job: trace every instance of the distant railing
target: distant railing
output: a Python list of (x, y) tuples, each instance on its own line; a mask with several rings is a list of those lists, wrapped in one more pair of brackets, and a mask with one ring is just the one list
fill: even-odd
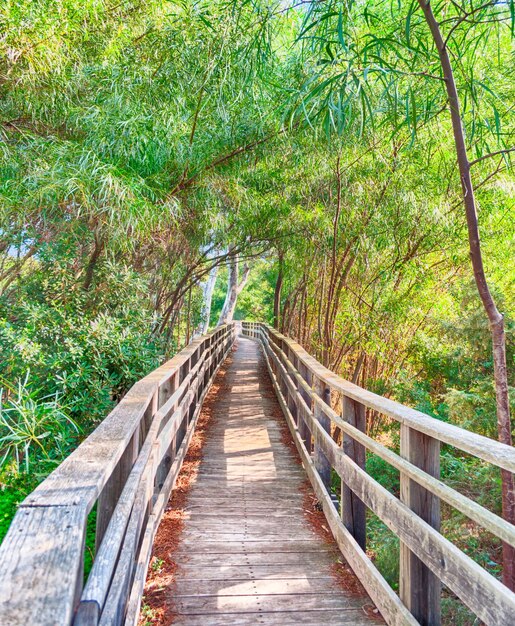
[[(440, 481), (440, 442), (446, 443), (505, 470), (515, 472), (515, 449), (493, 440), (438, 420), (348, 382), (321, 365), (298, 344), (264, 324), (243, 321), (243, 335), (260, 340), (274, 386), (310, 480), (320, 501), (333, 534), (343, 554), (389, 624), (419, 624), (435, 626), (440, 625), (440, 599), (442, 582), (453, 592), (488, 626), (515, 625), (515, 594), (440, 534), (440, 500), (444, 501), (508, 544), (515, 546), (515, 527)], [(400, 539), (400, 599), (366, 555), (366, 507), (376, 514)], [(369, 408), (400, 422), (400, 455), (365, 434), (365, 410)], [(366, 449), (400, 471), (400, 499), (384, 488), (365, 471)], [(341, 515), (337, 511), (330, 497), (331, 468), (341, 477)], [(332, 438), (331, 425), (340, 429), (343, 435), (341, 448)], [(341, 415), (331, 408), (332, 394), (341, 400)]]
[[(92, 434), (22, 503), (0, 548), (0, 626), (27, 626), (44, 625), (67, 626), (136, 624), (154, 535), (185, 456), (203, 400), (218, 369), (234, 342), (234, 325), (226, 325), (194, 341), (171, 360), (134, 385), (124, 398)], [(88, 518), (96, 504), (96, 548), (92, 568), (84, 585), (83, 569)]]

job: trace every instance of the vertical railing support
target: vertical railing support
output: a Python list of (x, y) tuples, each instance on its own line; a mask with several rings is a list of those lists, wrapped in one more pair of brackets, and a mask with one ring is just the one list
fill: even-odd
[[(439, 626), (441, 622), (441, 583), (437, 576), (401, 542), (400, 551), (400, 598), (422, 626)], [(401, 439), (400, 450), (401, 456), (434, 477), (440, 478), (440, 442), (401, 423)], [(435, 529), (440, 530), (440, 502), (439, 498), (400, 472), (400, 489), (401, 501)]]
[[(309, 454), (311, 454), (312, 448), (311, 435), (304, 411), (300, 412), (300, 421), (299, 425), (300, 435)], [(299, 361), (298, 369), (300, 374), (306, 383), (311, 387), (312, 385), (312, 376), (310, 371), (303, 363)], [(308, 407), (310, 406), (311, 398), (308, 392), (299, 384), (298, 387), (299, 391)]]
[[(154, 490), (155, 498), (160, 491), (165, 481), (174, 460), (177, 448), (176, 436), (175, 434), (167, 448), (166, 452), (157, 469), (155, 475)], [(158, 394), (158, 405), (160, 409), (163, 406), (173, 394), (178, 386), (176, 373), (160, 386)], [(173, 412), (173, 409), (170, 413), (170, 416)]]
[[(314, 462), (317, 470), (328, 492), (330, 492), (331, 484), (331, 465), (318, 444), (315, 436)], [(330, 405), (330, 387), (317, 377), (314, 377), (314, 391), (326, 404)], [(325, 415), (320, 405), (314, 401), (314, 418), (330, 436), (331, 422), (329, 417)]]
[(102, 490), (97, 502), (96, 529), (95, 534), (95, 550), (98, 550), (108, 526), (115, 508), (128, 476), (137, 457), (139, 452), (139, 427), (134, 433), (121, 457), (107, 482)]
[[(364, 504), (358, 497), (342, 480), (341, 489), (341, 518), (344, 525), (350, 532), (362, 549), (366, 550), (366, 508)], [(366, 414), (365, 407), (361, 404), (345, 396), (343, 398), (343, 419), (350, 424), (364, 433), (366, 429)], [(365, 469), (366, 455), (364, 446), (358, 443), (348, 435), (344, 433), (343, 438), (343, 452), (358, 465), (361, 469)]]

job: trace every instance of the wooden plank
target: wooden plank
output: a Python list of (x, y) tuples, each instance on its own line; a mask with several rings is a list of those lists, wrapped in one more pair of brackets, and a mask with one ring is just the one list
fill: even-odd
[(282, 537), (274, 541), (266, 540), (249, 541), (245, 540), (228, 541), (224, 540), (220, 541), (200, 541), (195, 539), (182, 541), (178, 554), (186, 552), (192, 553), (197, 552), (202, 552), (205, 554), (225, 554), (230, 553), (234, 554), (239, 552), (248, 554), (255, 553), (265, 554), (270, 553), (295, 552), (313, 552), (318, 553), (333, 552), (333, 549), (329, 547), (323, 547), (319, 540), (314, 539), (308, 540), (296, 540), (295, 538), (287, 539)]
[[(425, 522), (416, 515), (407, 507), (336, 449), (333, 458), (334, 467), (347, 483), (372, 511), (373, 510), (428, 567), (481, 619), (487, 624), (509, 623), (515, 613), (515, 594), (498, 581)], [(330, 455), (334, 442), (326, 437), (325, 433), (319, 430), (316, 435), (325, 441), (323, 445), (326, 453)]]
[(152, 544), (157, 526), (155, 517), (150, 515), (145, 532), (137, 561), (133, 584), (128, 603), (126, 616), (124, 622), (125, 626), (136, 626), (138, 621), (144, 586), (151, 554)]
[(146, 513), (151, 491), (152, 483), (147, 480), (142, 482), (137, 494), (134, 507), (128, 524), (119, 558), (99, 623), (100, 626), (119, 626), (124, 620), (126, 607), (133, 579), (138, 553), (138, 548), (141, 536), (145, 532)]
[[(364, 504), (348, 486), (342, 480), (341, 487), (341, 516), (343, 523), (355, 539), (362, 550), (366, 550), (366, 508)], [(345, 397), (343, 399), (343, 419), (358, 430), (364, 432), (366, 429), (366, 421), (365, 406)], [(360, 467), (364, 470), (366, 460), (365, 447), (347, 434), (348, 433), (344, 433), (343, 444), (343, 452)]]
[(235, 614), (218, 612), (213, 614), (191, 615), (175, 615), (174, 620), (174, 625), (181, 626), (249, 626), (250, 622), (254, 626), (361, 626), (366, 626), (370, 624), (370, 619), (366, 614), (363, 608), (350, 608), (346, 609), (336, 608), (338, 609), (306, 610), (297, 611), (293, 610), (269, 612), (259, 611), (253, 614)]
[[(135, 502), (133, 513), (127, 529), (123, 547), (117, 567), (117, 571), (110, 589), (105, 608), (101, 616), (100, 626), (109, 626), (121, 624), (125, 617), (127, 602), (131, 611), (129, 620), (135, 619), (138, 595), (142, 589), (141, 582), (141, 574), (137, 577), (138, 569), (133, 565), (136, 559), (142, 528), (142, 524), (150, 494), (148, 488), (145, 494), (145, 484), (142, 482), (142, 499)], [(202, 400), (207, 392), (207, 386), (199, 398), (199, 403), (188, 427), (183, 441), (165, 479), (148, 521), (145, 536), (149, 533), (152, 538), (187, 451), (200, 409)], [(160, 437), (154, 442), (155, 458), (157, 464), (166, 452), (166, 436), (172, 437), (176, 431), (171, 419), (161, 432)], [(194, 396), (191, 388), (185, 395), (178, 409), (174, 412), (175, 422), (179, 422), (190, 404)], [(143, 542), (149, 552), (139, 553), (143, 563), (148, 562), (150, 554), (149, 547), (151, 542)], [(131, 587), (134, 578), (135, 587)], [(185, 371), (184, 381), (188, 375)]]
[(344, 610), (355, 607), (355, 603), (341, 593), (331, 595), (327, 594), (314, 593), (292, 595), (288, 594), (278, 595), (266, 595), (254, 594), (237, 596), (231, 595), (197, 596), (183, 596), (175, 597), (173, 605), (176, 613), (183, 614), (201, 615), (217, 612), (242, 614), (249, 613), (257, 613), (266, 608), (266, 612), (287, 610), (294, 606), (297, 611), (332, 609)]
[(67, 625), (71, 623), (73, 611), (78, 601), (78, 593), (82, 584), (82, 562), (84, 549), (86, 510), (82, 506), (59, 507), (29, 507), (21, 505), (0, 548), (0, 624), (7, 626), (24, 626), (35, 624), (43, 626)]
[(258, 565), (252, 564), (211, 566), (193, 565), (187, 563), (180, 566), (178, 574), (180, 581), (205, 581), (209, 580), (228, 581), (238, 581), (251, 580), (255, 578), (268, 580), (283, 579), (306, 579), (309, 575), (309, 580), (324, 579), (333, 580), (333, 576), (328, 576), (328, 570), (327, 563), (319, 564), (315, 561), (307, 565), (301, 562), (290, 564), (276, 564)]
[[(503, 598), (502, 601), (503, 607), (500, 612), (503, 617), (508, 615), (514, 609), (510, 607), (512, 600), (509, 596), (506, 596), (504, 588), (478, 566), (473, 575), (477, 582), (478, 575), (482, 582), (480, 584), (486, 583), (486, 585), (491, 585), (496, 587), (496, 599), (499, 595)], [(474, 593), (468, 593), (465, 588), (466, 586), (466, 582), (462, 587), (461, 592), (463, 600), (470, 605), (471, 601), (475, 607), (471, 607), (474, 611), (481, 610), (483, 618), (487, 620), (488, 611), (480, 606), (480, 602), (474, 597)], [(495, 619), (499, 619), (499, 616), (495, 617), (496, 613), (498, 613), (496, 606), (496, 601), (490, 603), (490, 615), (488, 619), (492, 620), (492, 623), (495, 623)], [(453, 590), (459, 594), (461, 593), (456, 590), (459, 586), (459, 578), (456, 572)], [(465, 572), (468, 574), (468, 566), (461, 562), (462, 579)], [(393, 522), (390, 526), (393, 530), (398, 532), (397, 524)], [(327, 447), (334, 447), (334, 444), (326, 438)], [(453, 576), (449, 575), (447, 580), (449, 581)], [(321, 429), (319, 429), (318, 435), (321, 436)], [(483, 597), (483, 602), (485, 602), (487, 598)], [(411, 474), (415, 473), (410, 469)], [(454, 549), (460, 554), (458, 549)], [(479, 512), (475, 509), (476, 514)], [(485, 579), (489, 579), (487, 583)], [(436, 480), (432, 482), (435, 484)], [(444, 558), (444, 563), (446, 563)]]
[[(401, 542), (400, 549), (400, 597), (422, 626), (439, 626), (441, 622), (441, 584), (439, 578), (411, 551), (407, 545)], [(402, 456), (435, 478), (440, 477), (440, 442), (414, 430), (403, 424), (401, 428), (400, 452)], [(422, 519), (435, 529), (440, 531), (440, 499), (402, 473), (400, 479), (400, 500)]]
[(340, 392), (346, 396), (417, 430), (502, 468), (515, 472), (515, 451), (513, 447), (502, 444), (494, 440), (442, 421), (432, 418), (421, 412), (371, 392), (341, 378), (323, 366), (304, 350), (299, 344), (279, 333), (270, 327), (266, 327), (267, 333), (286, 344), (294, 351), (298, 358), (313, 374), (317, 376), (333, 389)]
[(361, 443), (369, 450), (429, 491), (455, 508), (509, 544), (515, 546), (515, 527), (504, 520), (423, 471), (415, 465), (409, 462), (350, 425), (340, 419), (336, 413), (327, 407), (323, 410), (327, 410), (333, 421), (352, 438)]
[(118, 556), (135, 499), (143, 479), (153, 482), (156, 469), (166, 451), (166, 445), (162, 443), (162, 434), (167, 432), (172, 439), (184, 412), (180, 406), (173, 414), (161, 434), (157, 447), (155, 439), (161, 427), (162, 422), (173, 408), (175, 401), (160, 408), (148, 432), (148, 436), (135, 463), (118, 502), (103, 541), (97, 553), (87, 582), (82, 595), (82, 603), (94, 601), (102, 612)]
[(128, 477), (139, 453), (139, 427), (134, 433), (128, 445), (100, 494), (97, 503), (96, 528), (96, 550), (98, 550), (124, 487)]
[(228, 552), (208, 553), (184, 551), (173, 552), (173, 560), (180, 565), (188, 566), (210, 567), (253, 566), (261, 565), (267, 566), (294, 565), (301, 563), (308, 568), (324, 565), (330, 567), (336, 563), (340, 555), (334, 550), (307, 552), (274, 552), (273, 554), (260, 552)]
[(305, 577), (289, 578), (275, 576), (271, 579), (255, 576), (249, 580), (230, 580), (226, 579), (220, 580), (205, 579), (195, 580), (181, 577), (174, 585), (174, 593), (175, 597), (188, 596), (214, 596), (221, 595), (225, 596), (258, 595), (286, 595), (311, 594), (317, 593), (322, 594), (341, 595), (337, 580), (333, 576), (327, 575), (323, 578), (311, 579)]
[[(303, 474), (296, 459), (283, 442), (284, 435), (276, 416), (277, 402), (263, 387), (263, 380), (258, 368), (259, 356), (255, 344), (242, 343), (225, 377), (225, 386), (231, 388), (231, 395), (224, 394), (211, 408), (212, 420), (199, 471), (185, 507), (186, 516), (179, 546), (170, 557), (177, 565), (177, 584), (169, 589), (176, 601), (175, 612), (179, 621), (187, 614), (188, 620), (202, 614), (203, 623), (232, 623), (236, 618), (247, 626), (259, 624), (263, 615), (279, 615), (284, 623), (308, 623), (299, 619), (311, 612), (322, 615), (324, 606), (329, 606), (341, 624), (343, 612), (350, 610), (352, 623), (357, 623), (355, 610), (370, 600), (344, 594), (332, 571), (339, 555), (334, 546), (326, 543), (309, 526), (304, 509)], [(293, 622), (287, 618), (293, 606), (299, 607)], [(364, 623), (370, 623), (370, 618), (361, 610)], [(296, 395), (299, 391), (290, 378)]]
[[(314, 452), (315, 466), (326, 488), (330, 491), (331, 483), (331, 466), (329, 461), (315, 441)], [(314, 393), (326, 404), (330, 405), (330, 388), (319, 378), (314, 375)], [(330, 421), (317, 403), (314, 406), (314, 418), (324, 430), (330, 433), (331, 425)]]
[[(315, 468), (314, 463), (304, 446), (286, 406), (280, 394), (268, 357), (273, 353), (266, 351), (267, 363), (270, 375), (289, 428), (315, 493), (321, 503), (331, 531), (343, 555), (378, 608), (388, 624), (392, 626), (417, 626), (417, 622), (400, 600), (343, 524), (336, 512), (329, 495)], [(312, 427), (316, 424), (313, 418)]]

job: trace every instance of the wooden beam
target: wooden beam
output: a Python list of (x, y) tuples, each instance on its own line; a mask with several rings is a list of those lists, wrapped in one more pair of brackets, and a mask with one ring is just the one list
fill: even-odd
[[(409, 548), (405, 543), (401, 542), (400, 549), (400, 597), (422, 626), (439, 626), (441, 622), (441, 581)], [(401, 425), (400, 448), (401, 456), (435, 478), (440, 477), (440, 442), (414, 430), (405, 425)], [(401, 472), (400, 477), (400, 499), (416, 514), (436, 530), (440, 531), (440, 501), (438, 497)]]
[[(364, 504), (354, 492), (342, 480), (341, 485), (341, 516), (343, 523), (362, 549), (366, 550), (366, 508)], [(344, 396), (343, 401), (343, 419), (348, 423), (362, 432), (366, 431), (366, 416), (365, 407), (361, 404)], [(361, 469), (365, 470), (366, 456), (365, 447), (354, 439), (348, 434), (344, 432), (343, 439), (343, 452), (358, 465)]]

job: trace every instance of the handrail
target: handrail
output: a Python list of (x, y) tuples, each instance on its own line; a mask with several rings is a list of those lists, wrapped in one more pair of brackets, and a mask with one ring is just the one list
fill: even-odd
[[(515, 449), (488, 438), (440, 421), (408, 407), (368, 391), (343, 379), (322, 366), (297, 343), (264, 324), (252, 322), (242, 322), (243, 334), (260, 341), (274, 386), (307, 473), (320, 500), (332, 531), (344, 555), (387, 621), (392, 624), (429, 624), (437, 626), (440, 622), (440, 592), (442, 581), (486, 624), (496, 625), (515, 622), (515, 594), (440, 534), (440, 499), (446, 502), (510, 545), (515, 546), (515, 527), (498, 516), (443, 483), (439, 479), (440, 442), (444, 442), (509, 471), (515, 470)], [(394, 592), (366, 555), (366, 508), (372, 510), (400, 539), (400, 599)], [(373, 409), (401, 423), (400, 456), (365, 434), (365, 408)], [(400, 499), (394, 496), (366, 473), (365, 450), (377, 455), (400, 471), (401, 483)], [(339, 516), (329, 494), (331, 469), (340, 476), (342, 487)], [(341, 417), (331, 406), (331, 392), (341, 393), (342, 411)], [(331, 423), (342, 430), (343, 440), (341, 448), (331, 437)]]
[[(219, 328), (192, 342), (176, 356), (134, 385), (122, 400), (92, 434), (43, 482), (22, 503), (0, 548), (0, 624), (25, 626), (29, 624), (67, 626), (136, 624), (154, 535), (186, 453), (203, 400), (217, 371), (233, 344), (235, 333), (234, 325), (230, 324)], [(83, 566), (88, 516), (96, 504), (96, 554), (85, 587), (83, 583)]]

